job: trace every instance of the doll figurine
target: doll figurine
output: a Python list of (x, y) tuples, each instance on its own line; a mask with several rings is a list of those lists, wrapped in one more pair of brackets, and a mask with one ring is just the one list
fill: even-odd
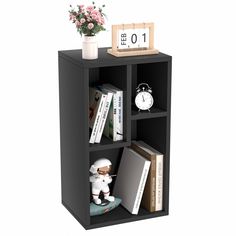
[(94, 164), (90, 167), (90, 171), (92, 174), (90, 177), (90, 181), (92, 185), (92, 194), (93, 200), (95, 204), (99, 205), (103, 202), (102, 201), (99, 197), (101, 191), (102, 191), (104, 196), (104, 200), (111, 202), (112, 202), (116, 199), (112, 196), (110, 196), (110, 190), (108, 184), (110, 184), (112, 182), (112, 178), (109, 174), (109, 173), (111, 169), (111, 161), (105, 158), (101, 158), (94, 162)]

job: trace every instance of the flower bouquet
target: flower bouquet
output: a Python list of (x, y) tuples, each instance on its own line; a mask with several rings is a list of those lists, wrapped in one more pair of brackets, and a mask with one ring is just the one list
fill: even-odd
[(83, 35), (82, 53), (82, 57), (85, 59), (96, 59), (98, 56), (98, 49), (97, 45), (96, 34), (100, 32), (105, 30), (104, 26), (105, 22), (105, 14), (103, 13), (103, 9), (106, 5), (102, 5), (102, 7), (97, 7), (93, 1), (91, 5), (86, 7), (83, 5), (77, 5), (77, 9), (76, 10), (70, 6), (71, 8), (69, 12), (69, 16), (71, 21), (76, 25), (77, 30), (80, 34), (81, 36)]

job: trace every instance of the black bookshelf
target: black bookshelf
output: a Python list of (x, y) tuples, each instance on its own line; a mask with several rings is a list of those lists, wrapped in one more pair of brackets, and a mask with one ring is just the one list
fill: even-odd
[[(75, 218), (82, 224), (85, 229), (89, 229), (134, 221), (167, 215), (169, 211), (169, 171), (170, 149), (171, 73), (171, 56), (161, 53), (156, 55), (116, 58), (106, 53), (107, 48), (101, 48), (99, 51), (99, 58), (96, 60), (82, 60), (81, 50), (75, 50), (59, 51), (59, 84), (60, 106), (60, 131), (61, 153), (61, 173), (62, 195), (62, 203)], [(151, 213), (140, 207), (139, 214), (135, 215), (130, 214), (126, 209), (121, 206), (103, 215), (90, 217), (89, 211), (90, 195), (89, 170), (91, 164), (100, 157), (107, 157), (111, 160), (113, 165), (112, 170), (115, 174), (119, 166), (122, 151), (125, 146), (129, 146), (133, 139), (138, 140), (142, 140), (151, 146), (164, 154), (164, 163), (163, 210), (158, 212)], [(92, 86), (98, 82), (110, 83), (124, 91), (124, 109), (123, 113), (124, 131), (124, 141), (114, 142), (103, 136), (100, 144), (89, 144), (89, 137), (90, 133), (88, 119), (89, 90), (89, 86)], [(150, 112), (138, 112), (133, 103), (135, 95), (135, 89), (140, 82), (146, 82), (152, 87), (154, 100), (154, 105)]]

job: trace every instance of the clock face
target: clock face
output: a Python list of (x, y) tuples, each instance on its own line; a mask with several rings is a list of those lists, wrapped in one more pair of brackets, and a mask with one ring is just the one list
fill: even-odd
[(153, 104), (153, 99), (152, 95), (148, 92), (144, 91), (139, 92), (136, 96), (135, 101), (136, 106), (141, 110), (147, 110), (151, 108)]

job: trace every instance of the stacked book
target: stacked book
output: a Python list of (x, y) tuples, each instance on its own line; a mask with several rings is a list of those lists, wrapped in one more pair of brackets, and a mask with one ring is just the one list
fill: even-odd
[(89, 89), (89, 125), (91, 129), (91, 133), (89, 143), (100, 143), (103, 134), (109, 138), (113, 141), (119, 141), (123, 140), (123, 91), (110, 84), (104, 84), (96, 87), (95, 88), (91, 87)]
[(141, 204), (146, 210), (151, 212), (160, 211), (163, 209), (163, 204), (162, 200), (163, 196), (163, 154), (154, 149), (142, 141), (132, 141), (131, 147), (125, 147), (123, 152), (114, 187), (113, 194), (114, 196), (122, 199), (122, 204), (130, 213), (134, 214), (138, 214), (139, 209)]

